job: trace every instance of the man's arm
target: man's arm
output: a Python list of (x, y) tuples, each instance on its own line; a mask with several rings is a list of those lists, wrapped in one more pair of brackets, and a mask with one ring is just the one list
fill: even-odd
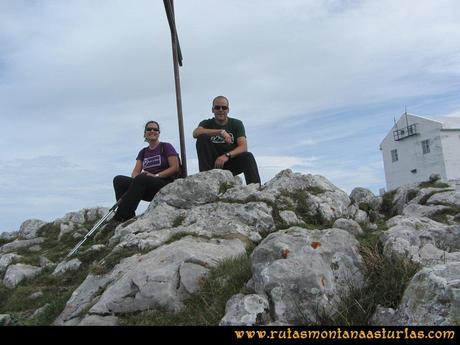
[(232, 139), (230, 135), (225, 130), (221, 129), (208, 129), (198, 126), (193, 132), (193, 136), (195, 139), (199, 136), (203, 134), (209, 135), (210, 136), (214, 136), (218, 135), (222, 136), (227, 143), (231, 143)]
[(222, 131), (221, 129), (207, 129), (203, 127), (197, 127), (193, 132), (193, 136), (195, 139), (199, 136), (203, 134), (206, 134), (212, 136), (216, 135), (220, 135)]
[(230, 151), (231, 156), (234, 157), (242, 153), (247, 152), (247, 141), (246, 137), (241, 137), (237, 138), (237, 147)]
[[(246, 137), (241, 137), (237, 138), (237, 147), (230, 151), (229, 152), (232, 158), (242, 153), (247, 152), (247, 142)], [(218, 157), (215, 162), (215, 167), (218, 168), (223, 168), (223, 165), (231, 158), (227, 157), (225, 154)]]

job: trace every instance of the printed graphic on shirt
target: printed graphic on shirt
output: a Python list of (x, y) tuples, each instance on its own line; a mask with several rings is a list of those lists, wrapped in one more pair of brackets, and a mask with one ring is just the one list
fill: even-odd
[[(212, 143), (217, 144), (224, 144), (226, 143), (224, 138), (221, 136), (212, 136), (210, 139)], [(233, 133), (229, 132), (231, 133), (227, 133), (231, 136), (231, 144), (235, 143), (234, 142), (234, 138)]]
[(156, 155), (154, 156), (145, 158), (143, 161), (143, 170), (161, 166), (161, 155)]

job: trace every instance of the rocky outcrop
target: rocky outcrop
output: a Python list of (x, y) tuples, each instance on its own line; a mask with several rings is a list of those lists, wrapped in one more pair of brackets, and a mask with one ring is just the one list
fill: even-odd
[[(113, 232), (101, 230), (71, 258), (64, 257), (78, 241), (108, 209), (97, 207), (69, 213), (50, 223), (31, 220), (24, 222), (20, 231), (1, 236), (4, 244), (0, 247), (0, 271), (3, 283), (12, 293), (18, 284), (27, 284), (40, 273), (40, 282), (76, 279), (72, 286), (73, 292), (58, 315), (54, 315), (54, 325), (119, 325), (127, 315), (150, 310), (182, 312), (187, 298), (201, 291), (212, 270), (228, 259), (249, 254), (251, 273), (244, 287), (226, 302), (226, 310), (220, 321), (220, 325), (309, 325), (321, 323), (324, 317), (335, 317), (351, 292), (364, 291), (368, 286), (360, 242), (377, 237), (384, 258), (391, 261), (395, 258), (419, 265), (421, 269), (409, 282), (400, 303), (393, 308), (378, 306), (371, 320), (372, 324), (445, 325), (456, 323), (460, 298), (458, 292), (458, 266), (460, 262), (460, 245), (459, 184), (455, 181), (433, 181), (427, 184), (402, 187), (389, 196), (377, 197), (365, 188), (355, 188), (349, 196), (322, 176), (282, 171), (264, 185), (244, 185), (228, 171), (212, 170), (180, 179), (164, 187), (155, 197), (144, 214), (118, 226)], [(25, 317), (38, 318), (54, 310), (45, 302), (47, 289), (40, 285), (40, 291), (29, 292), (27, 299), (38, 306)], [(0, 305), (0, 314), (11, 315), (10, 310), (2, 310)]]
[(460, 292), (460, 261), (454, 261), (449, 263), (425, 267), (414, 276), (407, 288), (400, 304), (396, 310), (389, 308), (379, 308), (374, 317), (373, 323), (384, 325), (405, 325), (420, 326), (433, 325), (437, 326), (456, 325), (458, 322), (460, 314), (459, 304)]
[(42, 270), (42, 268), (29, 265), (21, 264), (16, 264), (14, 265), (10, 265), (7, 270), (4, 276), (3, 280), (3, 284), (6, 288), (11, 289), (15, 288), (20, 282), (27, 279), (31, 279), (39, 274)]
[(42, 226), (46, 224), (44, 221), (36, 219), (31, 219), (24, 221), (21, 225), (19, 231), (19, 236), (17, 236), (21, 239), (31, 239), (37, 237), (37, 232)]
[(195, 290), (199, 280), (203, 278), (211, 267), (215, 267), (223, 259), (242, 255), (245, 251), (244, 243), (239, 240), (209, 240), (191, 237), (186, 237), (182, 239), (152, 251), (147, 254), (131, 258), (123, 263), (123, 269), (119, 268), (117, 274), (117, 280), (108, 286), (97, 303), (89, 310), (91, 314), (105, 315), (113, 313), (122, 313), (145, 310), (157, 307), (163, 307), (175, 311), (182, 309), (182, 300)]
[(389, 228), (382, 236), (382, 240), (385, 255), (389, 257), (396, 255), (424, 265), (435, 264), (451, 261), (460, 261), (460, 225), (446, 225), (424, 217), (397, 216), (392, 218), (386, 223)]
[(273, 321), (283, 324), (301, 324), (317, 322), (318, 313), (333, 314), (341, 296), (345, 296), (350, 287), (363, 287), (363, 277), (359, 270), (363, 260), (359, 253), (357, 240), (347, 232), (341, 229), (309, 230), (302, 228), (294, 227), (289, 229), (276, 232), (268, 236), (254, 251), (252, 255), (252, 267), (255, 292), (262, 296), (266, 296), (270, 302)]
[(0, 247), (0, 254), (13, 252), (23, 248), (27, 248), (35, 245), (43, 243), (45, 239), (40, 237), (36, 238), (27, 240), (18, 240), (18, 239), (8, 243)]
[(57, 266), (53, 272), (52, 275), (57, 276), (61, 275), (69, 271), (73, 271), (78, 270), (82, 263), (79, 259), (76, 258), (69, 261), (64, 261), (57, 265)]
[(459, 297), (460, 299), (460, 261), (426, 267), (415, 275), (407, 288), (400, 305), (396, 312), (395, 320), (394, 324), (403, 325), (452, 325), (458, 322), (460, 314)]
[(242, 294), (236, 294), (227, 302), (226, 309), (226, 314), (220, 322), (220, 325), (224, 326), (233, 325), (239, 325), (250, 326), (259, 324), (263, 324), (270, 320), (269, 313), (269, 300), (263, 296), (255, 294), (244, 295)]
[(103, 316), (115, 313), (125, 313), (145, 310), (157, 307), (162, 307), (176, 311), (182, 308), (184, 299), (198, 289), (199, 281), (205, 277), (210, 268), (215, 267), (222, 259), (239, 256), (245, 252), (244, 243), (237, 239), (231, 240), (209, 240), (188, 236), (170, 244), (163, 246), (144, 255), (136, 255), (123, 260), (107, 275), (100, 277), (91, 277), (84, 282), (80, 288), (76, 290), (64, 311), (58, 319), (57, 324), (73, 324), (80, 311), (92, 303), (89, 314)]
[(382, 198), (375, 196), (369, 189), (358, 187), (353, 189), (350, 195), (350, 199), (359, 206), (367, 209), (378, 210), (381, 206), (382, 202)]
[[(459, 306), (460, 300), (460, 236), (460, 220), (453, 215), (458, 214), (459, 210), (460, 181), (438, 181), (437, 187), (429, 184), (413, 185), (399, 188), (395, 192), (395, 205), (393, 210), (400, 213), (386, 222), (388, 230), (383, 233), (381, 240), (384, 247), (384, 254), (388, 257), (398, 256), (419, 264), (422, 268), (412, 279), (404, 292), (402, 300), (397, 309), (378, 307), (372, 319), (372, 324), (391, 325), (453, 325), (458, 323), (460, 312)], [(444, 215), (445, 222), (438, 221)]]
[(13, 253), (8, 254), (2, 255), (0, 257), (0, 272), (5, 271), (8, 267), (12, 263), (21, 259), (21, 256)]

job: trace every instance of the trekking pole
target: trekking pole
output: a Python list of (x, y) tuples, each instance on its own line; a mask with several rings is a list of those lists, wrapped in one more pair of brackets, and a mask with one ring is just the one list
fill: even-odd
[(122, 198), (120, 198), (115, 205), (114, 205), (109, 209), (108, 213), (101, 218), (93, 227), (84, 237), (72, 250), (66, 257), (67, 258), (73, 255), (86, 240), (100, 227), (103, 223), (116, 209), (121, 201)]

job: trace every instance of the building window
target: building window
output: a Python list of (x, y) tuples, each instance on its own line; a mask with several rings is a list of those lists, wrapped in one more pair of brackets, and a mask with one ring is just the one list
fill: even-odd
[(423, 140), (422, 143), (422, 148), (423, 154), (431, 153), (430, 152), (429, 140), (427, 139), (428, 140)]
[(393, 149), (395, 150), (391, 150), (392, 163), (393, 162), (398, 161), (398, 156), (397, 149)]

